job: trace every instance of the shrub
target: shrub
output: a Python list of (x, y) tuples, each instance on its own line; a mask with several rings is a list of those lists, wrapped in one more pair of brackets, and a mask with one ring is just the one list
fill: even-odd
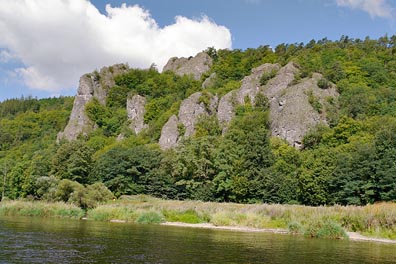
[(327, 89), (331, 87), (331, 83), (326, 79), (324, 78), (322, 78), (317, 81), (317, 86), (322, 89)]
[(276, 76), (277, 72), (277, 70), (273, 69), (275, 70), (272, 70), (268, 72), (263, 73), (260, 79), (260, 84), (261, 86), (266, 85), (268, 81)]
[(322, 220), (324, 219), (320, 220), (309, 223), (306, 229), (304, 234), (309, 237), (316, 238), (321, 238), (342, 239), (347, 239), (348, 237), (346, 233), (343, 228), (339, 224), (334, 222), (330, 220)]
[(290, 222), (288, 225), (288, 227), (289, 233), (294, 234), (298, 234), (303, 233), (303, 229), (302, 225), (298, 222)]
[(136, 221), (136, 222), (141, 224), (158, 223), (156, 224), (164, 222), (164, 218), (163, 215), (153, 211), (148, 211), (150, 212), (144, 212), (139, 215)]

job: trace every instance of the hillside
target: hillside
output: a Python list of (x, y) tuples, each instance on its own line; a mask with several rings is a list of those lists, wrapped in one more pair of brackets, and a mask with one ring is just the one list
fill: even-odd
[(5, 187), (0, 183), (6, 197), (71, 201), (76, 190), (101, 182), (116, 196), (127, 194), (148, 194), (163, 198), (242, 202), (297, 203), (310, 205), (333, 204), (365, 204), (380, 201), (396, 201), (396, 36), (361, 40), (342, 36), (337, 42), (324, 39), (303, 44), (281, 44), (273, 50), (267, 46), (244, 50), (215, 50), (210, 48), (190, 58), (171, 58), (161, 73), (153, 66), (147, 70), (132, 69), (122, 64), (109, 66), (82, 76), (74, 103), (72, 98), (34, 99), (13, 99), (0, 103), (0, 161)]

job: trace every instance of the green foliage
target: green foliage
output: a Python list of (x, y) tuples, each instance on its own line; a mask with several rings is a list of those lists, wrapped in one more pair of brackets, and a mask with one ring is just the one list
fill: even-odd
[(61, 179), (68, 179), (73, 181), (77, 181), (81, 183), (86, 183), (88, 179), (88, 176), (92, 168), (92, 158), (93, 150), (86, 145), (83, 141), (72, 141), (60, 145), (56, 153), (53, 157), (52, 162), (52, 173), (56, 178)]
[(322, 220), (315, 222), (309, 223), (306, 229), (304, 234), (309, 237), (316, 238), (322, 238), (341, 239), (347, 239), (348, 237), (346, 233), (342, 227), (338, 224), (337, 223), (330, 220)]
[(268, 99), (264, 94), (260, 93), (258, 93), (255, 98), (254, 103), (255, 108), (257, 108), (262, 111), (268, 111), (270, 106), (270, 103)]
[(163, 214), (167, 222), (178, 222), (195, 224), (196, 223), (201, 223), (206, 222), (205, 219), (202, 219), (195, 210), (188, 210), (181, 212), (179, 212), (175, 210), (165, 210), (164, 209)]
[[(160, 73), (153, 67), (147, 70), (133, 69), (115, 78), (116, 85), (109, 88), (105, 105), (93, 98), (86, 106), (86, 113), (97, 130), (72, 142), (55, 142), (57, 133), (65, 128), (74, 99), (70, 97), (42, 99), (30, 98), (11, 99), (0, 103), (0, 186), (4, 191), (4, 197), (48, 200), (52, 201), (61, 200), (74, 203), (87, 209), (112, 198), (108, 188), (117, 196), (128, 194), (149, 194), (155, 197), (215, 201), (286, 203), (314, 205), (347, 204), (363, 205), (380, 201), (396, 201), (396, 135), (396, 79), (395, 36), (360, 40), (342, 36), (337, 42), (324, 39), (307, 43), (281, 44), (273, 50), (267, 46), (244, 50), (216, 50), (208, 47), (207, 52), (213, 59), (213, 64), (202, 80), (215, 73), (210, 89), (202, 91), (201, 83), (188, 76), (179, 76), (171, 72)], [(293, 62), (299, 70), (294, 83), (319, 72), (324, 76), (316, 84), (324, 90), (336, 85), (340, 97), (320, 101), (313, 90), (308, 92), (309, 104), (326, 119), (329, 126), (317, 126), (304, 136), (303, 149), (298, 150), (279, 139), (269, 137), (269, 100), (260, 92), (252, 102), (250, 97), (244, 98), (245, 105), (234, 104), (235, 115), (229, 127), (222, 127), (211, 108), (212, 95), (219, 97), (239, 88), (244, 77), (250, 74), (253, 68), (263, 64), (276, 62), (282, 65)], [(210, 114), (200, 117), (195, 126), (195, 134), (188, 139), (181, 139), (176, 150), (160, 151), (157, 144), (163, 126), (171, 116), (178, 113), (181, 101), (199, 90), (202, 94), (199, 100)], [(144, 95), (147, 101), (144, 119), (148, 127), (137, 136), (130, 130), (125, 107), (127, 96)], [(264, 74), (261, 79), (262, 86), (277, 73), (275, 71)], [(219, 215), (218, 220), (235, 221), (231, 217)], [(184, 134), (185, 127), (180, 125), (178, 133)]]
[(326, 79), (324, 78), (322, 78), (318, 80), (317, 84), (319, 88), (323, 89), (327, 89), (331, 87), (331, 83)]
[(198, 102), (199, 104), (203, 103), (204, 107), (205, 107), (206, 111), (210, 112), (210, 104), (212, 97), (212, 95), (206, 91), (203, 91), (200, 97), (199, 98)]
[(145, 183), (150, 181), (150, 177), (154, 171), (154, 169), (158, 167), (161, 160), (161, 153), (156, 149), (150, 148), (146, 146), (138, 146), (130, 148), (118, 146), (110, 149), (106, 152), (100, 155), (96, 160), (89, 176), (89, 182), (93, 183), (97, 181), (101, 181), (117, 196), (125, 194), (135, 194), (144, 193), (145, 189)]
[(158, 224), (164, 222), (164, 217), (160, 214), (156, 212), (152, 211), (153, 212), (144, 212), (140, 214), (136, 220), (137, 223), (142, 224), (154, 224), (152, 223)]
[(275, 77), (278, 71), (276, 70), (271, 70), (271, 71), (263, 73), (260, 79), (260, 85), (262, 86), (266, 85), (269, 80)]
[(323, 107), (321, 103), (318, 98), (314, 95), (312, 90), (309, 90), (307, 93), (308, 97), (308, 101), (310, 104), (314, 109), (316, 111), (319, 113), (322, 113), (323, 109)]
[[(222, 134), (222, 130), (220, 126), (219, 122), (216, 116), (211, 116), (203, 115), (198, 118), (197, 124), (196, 122), (195, 127), (195, 137), (210, 136), (215, 136), (213, 137), (219, 136)], [(185, 134), (183, 133), (184, 134), (179, 134), (181, 135)]]

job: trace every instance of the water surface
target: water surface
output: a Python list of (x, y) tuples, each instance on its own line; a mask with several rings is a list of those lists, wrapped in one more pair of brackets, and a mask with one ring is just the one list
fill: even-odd
[(301, 236), (284, 235), (263, 233), (253, 233), (168, 226), (115, 223), (57, 219), (0, 217), (0, 263), (341, 263), (396, 263), (396, 245), (390, 244), (319, 239), (308, 239)]

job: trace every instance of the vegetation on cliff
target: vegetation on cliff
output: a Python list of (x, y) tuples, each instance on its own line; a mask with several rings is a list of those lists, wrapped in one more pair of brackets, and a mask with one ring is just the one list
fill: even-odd
[[(160, 73), (153, 67), (147, 70), (133, 69), (116, 77), (114, 87), (109, 90), (105, 105), (93, 99), (86, 107), (86, 112), (98, 129), (71, 142), (65, 141), (56, 142), (56, 134), (65, 127), (72, 105), (72, 98), (67, 97), (37, 100), (32, 98), (11, 99), (0, 103), (0, 187), (6, 197), (13, 199), (24, 198), (40, 200), (72, 202), (86, 208), (92, 207), (111, 196), (108, 189), (116, 196), (136, 194), (149, 194), (160, 198), (247, 203), (281, 203), (315, 205), (363, 205), (383, 201), (396, 201), (396, 58), (396, 36), (359, 40), (343, 36), (337, 42), (324, 39), (303, 44), (281, 44), (273, 50), (266, 46), (244, 50), (207, 50), (213, 61), (212, 68), (197, 81), (190, 76), (179, 76), (171, 72)], [(299, 67), (299, 73), (293, 82), (298, 83), (316, 72), (324, 76), (317, 82), (320, 89), (328, 89), (329, 85), (336, 84), (339, 98), (328, 98), (327, 121), (330, 126), (317, 126), (304, 137), (302, 149), (296, 149), (279, 138), (271, 137), (268, 101), (259, 96), (253, 101), (248, 98), (235, 109), (235, 117), (224, 134), (217, 120), (210, 117), (202, 117), (196, 126), (195, 136), (180, 141), (176, 148), (163, 152), (157, 144), (161, 129), (171, 115), (177, 113), (182, 100), (197, 91), (209, 92), (220, 96), (240, 87), (241, 81), (253, 68), (266, 63), (278, 63), (283, 66), (292, 61)], [(145, 117), (148, 127), (137, 136), (130, 130), (125, 109), (127, 97), (136, 94), (147, 97)], [(214, 76), (209, 86), (203, 90), (201, 83), (210, 76)], [(101, 190), (99, 195), (77, 196), (87, 193), (89, 189)], [(267, 83), (272, 77), (271, 73), (260, 81)], [(89, 187), (99, 183), (104, 183), (97, 188)]]

